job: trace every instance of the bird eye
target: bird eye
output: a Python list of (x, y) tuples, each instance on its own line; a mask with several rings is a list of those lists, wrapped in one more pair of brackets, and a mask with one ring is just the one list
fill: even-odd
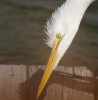
[(61, 35), (59, 34), (57, 34), (56, 37), (57, 39), (61, 39)]

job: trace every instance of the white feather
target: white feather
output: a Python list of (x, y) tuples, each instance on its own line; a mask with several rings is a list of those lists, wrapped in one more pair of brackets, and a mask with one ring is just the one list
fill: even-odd
[(65, 33), (65, 37), (68, 33), (69, 35), (74, 34), (76, 33), (78, 29), (82, 18), (85, 12), (85, 11), (87, 8), (94, 0), (66, 0), (66, 2), (65, 2), (56, 10), (55, 11), (52, 15), (50, 19), (47, 21), (45, 29), (45, 33), (47, 34), (46, 44), (51, 47), (52, 47), (56, 34), (61, 33), (61, 35), (64, 35)]

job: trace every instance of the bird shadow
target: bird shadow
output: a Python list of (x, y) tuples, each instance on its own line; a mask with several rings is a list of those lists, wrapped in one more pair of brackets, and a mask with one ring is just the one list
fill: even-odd
[[(97, 100), (98, 98), (98, 77), (97, 79), (98, 75), (98, 69), (96, 68), (89, 68), (93, 73), (93, 77), (85, 77), (73, 74), (66, 73), (58, 71), (54, 71), (51, 76), (44, 89), (38, 100), (44, 100), (45, 96), (46, 98), (46, 94), (48, 87), (52, 84), (58, 84), (63, 86), (64, 87), (69, 87), (69, 88), (85, 92), (89, 93), (93, 93), (94, 95), (94, 100)], [(41, 70), (40, 68), (37, 72), (30, 77), (28, 77), (28, 79), (26, 81), (19, 84), (18, 93), (19, 96), (21, 100), (36, 100), (37, 92), (38, 88), (43, 72), (42, 68)]]

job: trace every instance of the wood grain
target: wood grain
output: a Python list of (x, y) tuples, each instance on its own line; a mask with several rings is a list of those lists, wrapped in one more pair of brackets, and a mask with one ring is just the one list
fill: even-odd
[[(26, 67), (22, 65), (19, 66), (17, 65), (12, 66), (14, 65), (0, 65), (0, 100), (21, 100), (18, 98), (21, 98), (19, 93), (22, 91), (19, 89), (19, 86), (21, 83), (22, 82), (26, 80), (27, 80), (26, 75)], [(25, 97), (23, 98), (26, 98), (26, 94)]]
[[(43, 91), (38, 100), (98, 100), (98, 68), (96, 67), (91, 68), (84, 66), (76, 66), (72, 67), (70, 66), (66, 67), (62, 66), (58, 66), (53, 72)], [(45, 66), (29, 65), (30, 66), (24, 65), (0, 65), (0, 100), (36, 100), (36, 96), (38, 87), (40, 83), (41, 78), (44, 71)]]

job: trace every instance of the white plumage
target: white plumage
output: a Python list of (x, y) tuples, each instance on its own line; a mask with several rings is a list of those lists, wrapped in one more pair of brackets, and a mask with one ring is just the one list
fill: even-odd
[(67, 35), (67, 34), (71, 36), (76, 33), (80, 24), (80, 23), (85, 11), (87, 8), (94, 0), (66, 0), (66, 2), (65, 2), (56, 10), (55, 11), (52, 15), (52, 17), (47, 21), (46, 25), (45, 29), (46, 27), (45, 31), (48, 37), (47, 38), (46, 42), (48, 46), (52, 47), (53, 42), (55, 38), (56, 34), (61, 33), (63, 36), (63, 34)]
[(80, 23), (85, 12), (88, 7), (94, 0), (67, 0), (60, 6), (62, 7), (60, 7), (56, 10), (55, 11), (52, 15), (50, 19), (47, 21), (45, 29), (45, 32), (47, 36), (46, 43), (48, 46), (53, 47), (54, 39), (55, 41), (56, 34), (61, 33), (59, 34), (64, 35), (64, 37), (58, 48), (58, 53), (60, 54), (54, 66), (54, 68), (56, 67), (61, 58), (67, 50), (71, 43), (78, 30)]

